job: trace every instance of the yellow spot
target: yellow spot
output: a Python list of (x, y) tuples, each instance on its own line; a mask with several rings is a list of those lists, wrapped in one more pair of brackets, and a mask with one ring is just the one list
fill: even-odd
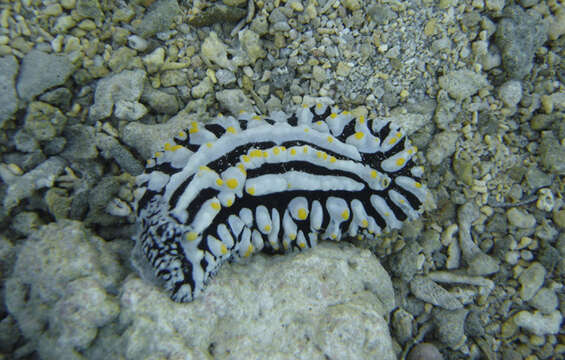
[(361, 140), (364, 136), (365, 134), (362, 132), (356, 132), (354, 136), (355, 136), (356, 139)]
[(303, 108), (307, 108), (310, 107), (306, 104), (303, 104), (302, 106)]
[(257, 149), (254, 149), (249, 152), (250, 157), (260, 157), (262, 156), (262, 152), (261, 151)]
[(316, 124), (320, 126), (323, 125), (323, 121), (317, 121)]
[(348, 115), (351, 113), (348, 111), (344, 111), (343, 110), (342, 115)]
[(406, 202), (402, 199), (400, 199), (400, 203), (403, 204)]
[(305, 220), (307, 218), (308, 214), (307, 210), (303, 208), (300, 208), (298, 211), (298, 218), (301, 220)]
[(210, 171), (212, 170), (208, 167), (206, 166), (200, 166), (199, 169), (201, 171)]
[(243, 155), (242, 158), (244, 162), (249, 162), (250, 160), (249, 156), (245, 155)]
[(231, 199), (227, 200), (226, 205), (227, 207), (231, 207), (233, 205), (233, 201), (234, 200)]
[(185, 138), (187, 134), (185, 133), (187, 132), (181, 131), (178, 133), (178, 137), (183, 138)]
[(309, 132), (309, 128), (304, 128), (304, 132)]
[(154, 162), (152, 159), (148, 159), (146, 163), (148, 167), (149, 166), (151, 166), (155, 163)]
[(221, 244), (221, 253), (222, 255), (226, 255), (228, 251), (226, 246), (223, 244)]
[(323, 155), (323, 159), (326, 160), (327, 160), (328, 156), (327, 153), (324, 152)]
[(241, 163), (239, 163), (236, 165), (244, 175), (246, 174), (246, 170), (243, 164)]
[(308, 147), (307, 146), (303, 146), (303, 152), (306, 153), (308, 152)]
[(171, 144), (167, 142), (167, 143), (164, 144), (164, 150), (166, 151), (170, 151), (171, 149)]
[(289, 234), (289, 236), (290, 240), (294, 241), (295, 240), (297, 235), (293, 233), (291, 234)]
[(239, 114), (241, 114), (239, 115), (243, 114), (247, 112), (244, 110), (240, 110)]
[(389, 141), (389, 145), (390, 143), (391, 145), (395, 143), (396, 143), (397, 139), (398, 138), (393, 138), (395, 137), (391, 138)]
[(208, 143), (205, 145), (209, 148), (213, 147), (212, 146), (212, 143)]
[(396, 160), (396, 164), (397, 166), (401, 166), (404, 165), (405, 161), (405, 159), (401, 157)]
[(422, 184), (418, 182), (415, 182), (414, 185), (416, 188), (421, 188), (422, 186)]
[(253, 187), (248, 187), (246, 191), (251, 195), (254, 195), (255, 193), (255, 188)]
[(171, 147), (171, 151), (173, 151), (173, 152), (178, 150), (182, 148), (184, 146), (180, 145), (175, 145)]
[(211, 205), (211, 207), (215, 210), (219, 211), (221, 208), (221, 206), (219, 202), (212, 202)]
[(360, 233), (358, 236), (357, 234), (357, 240), (360, 241), (364, 238), (363, 237)]
[(261, 117), (257, 115), (256, 115), (251, 118), (254, 120), (261, 120)]
[(263, 151), (262, 154), (264, 158), (267, 158), (269, 155), (267, 151)]
[(337, 237), (338, 236), (334, 233), (333, 232), (330, 236), (332, 240), (333, 238), (335, 240)]
[(230, 126), (225, 130), (228, 132), (234, 134), (238, 133), (237, 132), (235, 128), (231, 126)]
[(331, 143), (333, 142), (333, 137), (332, 136), (328, 136), (327, 139), (328, 142)]
[(158, 152), (155, 153), (154, 157), (157, 158), (161, 157), (163, 154), (163, 153), (158, 151)]
[(294, 155), (292, 156), (296, 155), (296, 151), (293, 147), (290, 151), (291, 155)]
[(252, 254), (254, 249), (253, 247), (254, 246), (250, 244), (247, 249), (247, 250), (244, 255), (244, 257), (248, 257)]
[(317, 151), (317, 153), (316, 154), (318, 158), (322, 158), (323, 154), (321, 151)]
[(332, 112), (330, 115), (331, 118), (334, 119), (337, 117), (337, 114)]
[(401, 138), (402, 137), (402, 133), (401, 132), (397, 132), (396, 135), (396, 137)]
[(218, 186), (222, 186), (224, 182), (223, 181), (222, 179), (218, 178), (217, 180), (216, 178), (216, 183)]
[(217, 117), (220, 118), (222, 118), (224, 115), (222, 113), (218, 113)]
[(299, 243), (298, 246), (303, 249), (307, 246), (306, 245), (305, 243)]
[(195, 232), (189, 232), (188, 234), (187, 232), (186, 239), (189, 241), (193, 241), (197, 239), (198, 238), (198, 234)]
[(348, 220), (350, 215), (348, 210), (344, 210), (341, 215), (344, 220)]
[(321, 103), (317, 103), (316, 106), (318, 109), (322, 108), (323, 105)]
[(361, 222), (361, 227), (365, 228), (368, 227), (368, 221), (365, 219), (364, 218)]
[(265, 233), (266, 232), (270, 232), (271, 231), (271, 227), (270, 225), (266, 225), (264, 228)]
[(276, 156), (277, 155), (280, 153), (280, 149), (279, 147), (275, 147), (274, 149), (273, 147), (273, 152)]
[(334, 156), (330, 156), (329, 160), (331, 163), (335, 163), (336, 162), (336, 158)]
[(281, 146), (281, 149), (283, 152), (287, 150), (285, 146)]
[(372, 170), (371, 172), (371, 176), (372, 178), (376, 178), (377, 176), (377, 172), (376, 170)]
[(362, 114), (359, 118), (359, 122), (360, 124), (364, 124), (365, 122), (365, 118)]
[(190, 135), (191, 134), (196, 133), (199, 131), (198, 126), (199, 125), (195, 122), (192, 122), (192, 126), (189, 130)]
[(226, 181), (227, 186), (231, 189), (235, 189), (238, 185), (238, 183), (237, 179), (233, 178), (231, 178)]
[(389, 212), (385, 212), (384, 214), (386, 217), (390, 216), (390, 213)]

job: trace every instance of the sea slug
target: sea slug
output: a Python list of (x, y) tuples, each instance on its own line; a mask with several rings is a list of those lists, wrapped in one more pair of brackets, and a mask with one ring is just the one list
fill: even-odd
[(179, 133), (147, 162), (146, 171), (137, 178), (136, 213), (140, 229), (137, 241), (158, 278), (163, 281), (173, 300), (183, 302), (191, 301), (202, 292), (206, 284), (225, 261), (245, 258), (258, 251), (277, 253), (314, 247), (319, 240), (330, 239), (339, 240), (343, 237), (373, 237), (383, 231), (400, 227), (405, 220), (417, 218), (428, 190), (421, 182), (423, 168), (415, 165), (412, 159), (417, 150), (396, 125), (385, 120), (366, 119), (327, 105), (319, 104), (311, 107), (303, 106), (293, 114), (276, 112), (267, 117), (245, 112), (236, 117), (219, 115), (212, 123), (202, 124), (195, 122)]

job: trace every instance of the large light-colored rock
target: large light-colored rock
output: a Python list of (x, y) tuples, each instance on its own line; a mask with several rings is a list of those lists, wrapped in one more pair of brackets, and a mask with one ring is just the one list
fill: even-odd
[(121, 300), (122, 308), (121, 321), (130, 325), (122, 337), (126, 358), (133, 359), (144, 357), (173, 357), (187, 352), (200, 359), (210, 355), (217, 359), (279, 358), (312, 359), (334, 358), (339, 359), (395, 359), (387, 324), (383, 317), (394, 307), (393, 291), (390, 279), (375, 257), (369, 251), (356, 248), (349, 244), (327, 242), (302, 253), (279, 256), (256, 255), (246, 264), (225, 264), (209, 285), (203, 296), (190, 303), (180, 304), (172, 302), (158, 287), (133, 277), (125, 283)]

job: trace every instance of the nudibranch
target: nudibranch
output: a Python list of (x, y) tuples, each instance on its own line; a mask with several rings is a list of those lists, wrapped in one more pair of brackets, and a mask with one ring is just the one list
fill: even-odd
[(204, 291), (205, 286), (224, 262), (248, 257), (255, 252), (281, 253), (314, 247), (321, 239), (339, 240), (346, 237), (373, 238), (381, 232), (401, 227), (404, 221), (418, 217), (428, 190), (421, 182), (424, 168), (415, 165), (413, 158), (417, 150), (397, 125), (383, 119), (365, 119), (326, 104), (300, 107), (294, 114), (278, 112), (265, 116), (245, 112), (236, 117), (220, 115), (208, 124), (193, 122), (190, 127), (181, 131), (148, 161), (145, 172), (138, 177), (135, 194), (136, 214), (140, 229), (136, 240), (157, 277), (164, 283), (173, 300), (181, 302), (191, 301)]

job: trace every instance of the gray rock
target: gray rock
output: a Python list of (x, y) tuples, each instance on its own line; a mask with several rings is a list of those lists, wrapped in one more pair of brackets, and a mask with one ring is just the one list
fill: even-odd
[(531, 299), (529, 303), (536, 309), (541, 311), (542, 314), (549, 314), (556, 310), (558, 305), (558, 298), (554, 290), (544, 287), (538, 291), (536, 295)]
[(547, 40), (547, 27), (540, 16), (533, 16), (534, 12), (525, 12), (520, 6), (515, 5), (504, 8), (503, 17), (498, 24), (495, 39), (496, 45), (501, 49), (502, 55), (502, 63), (504, 68), (510, 77), (514, 79), (522, 79), (529, 73), (533, 65), (533, 58), (536, 51)]
[(63, 133), (67, 141), (66, 147), (61, 154), (62, 157), (71, 161), (77, 161), (95, 159), (98, 155), (98, 151), (96, 147), (95, 136), (95, 129), (91, 126), (78, 124), (66, 127)]
[(160, 90), (154, 89), (150, 86), (146, 86), (144, 92), (142, 96), (142, 100), (152, 109), (157, 113), (174, 115), (179, 111), (180, 105), (178, 100), (176, 96)]
[(60, 134), (63, 130), (67, 121), (66, 117), (60, 110), (53, 106), (39, 101), (35, 101), (28, 104), (27, 111), (25, 118), (24, 129), (38, 141), (47, 141), (51, 140)]
[(95, 92), (95, 102), (89, 112), (89, 120), (96, 121), (109, 117), (112, 113), (113, 107), (118, 101), (123, 100), (133, 102), (137, 102), (140, 98), (144, 88), (145, 72), (141, 70), (126, 70), (116, 74), (99, 80)]
[(459, 101), (461, 101), (475, 94), (482, 88), (489, 84), (485, 75), (479, 74), (467, 69), (463, 70), (459, 70), (453, 71), (439, 78), (439, 85), (448, 92), (450, 96)]
[(100, 150), (103, 157), (107, 159), (114, 159), (122, 169), (135, 176), (136, 176), (142, 173), (144, 168), (140, 163), (116, 138), (99, 132), (96, 136), (96, 145)]
[(231, 84), (235, 82), (236, 80), (235, 74), (231, 71), (223, 69), (220, 69), (216, 71), (216, 77), (218, 81), (219, 84), (223, 86)]
[(462, 309), (451, 311), (437, 308), (433, 310), (432, 314), (437, 330), (439, 340), (453, 349), (457, 349), (463, 345), (466, 339), (464, 332), (465, 319), (469, 311), (466, 309)]
[(137, 35), (130, 35), (128, 38), (128, 46), (135, 50), (143, 52), (147, 49), (148, 43), (145, 39)]
[(66, 163), (62, 158), (55, 156), (48, 159), (29, 172), (21, 176), (11, 179), (3, 178), (4, 182), (9, 184), (7, 192), (3, 200), (3, 205), (8, 212), (14, 207), (18, 205), (20, 201), (33, 195), (35, 191), (44, 188), (53, 186), (55, 179), (63, 170)]
[(108, 210), (109, 205), (113, 202), (114, 198), (118, 197), (120, 190), (131, 178), (127, 174), (120, 176), (107, 176), (98, 181), (96, 185), (89, 193), (88, 200), (89, 210), (84, 221), (86, 225), (95, 224), (105, 226), (121, 224), (124, 221), (122, 217), (112, 215)]
[(416, 298), (448, 310), (454, 310), (462, 308), (463, 306), (459, 300), (452, 294), (447, 291), (447, 290), (428, 278), (420, 276), (416, 276), (410, 283), (410, 289)]
[(517, 208), (510, 208), (506, 213), (507, 219), (510, 224), (517, 227), (526, 229), (535, 227), (536, 221), (535, 217), (524, 210), (521, 210)]
[(42, 358), (59, 358), (74, 359), (77, 351), (87, 348), (97, 336), (97, 329), (111, 322), (117, 317), (119, 306), (114, 296), (109, 294), (114, 292), (123, 273), (118, 261), (108, 250), (104, 241), (93, 235), (78, 222), (66, 220), (44, 226), (27, 239), (18, 255), (13, 273), (6, 283), (6, 303), (8, 310), (18, 323), (18, 327)]
[(130, 358), (150, 357), (172, 352), (192, 355), (196, 358), (211, 356), (217, 358), (271, 358), (275, 355), (281, 358), (295, 357), (305, 359), (329, 357), (339, 359), (395, 358), (386, 322), (382, 316), (390, 311), (394, 305), (391, 280), (372, 253), (344, 243), (324, 242), (308, 251), (280, 256), (267, 256), (260, 254), (252, 257), (248, 264), (225, 264), (216, 277), (210, 283), (202, 297), (188, 304), (173, 304), (161, 289), (139, 279), (131, 278), (124, 284), (121, 298), (122, 310), (120, 321), (129, 327), (120, 333), (122, 343), (127, 344), (127, 353)]
[(46, 90), (56, 86), (62, 85), (72, 73), (74, 70), (74, 66), (67, 57), (66, 55), (60, 55), (50, 54), (37, 50), (32, 50), (24, 56), (17, 83), (17, 91), (20, 97), (25, 101), (29, 101)]
[(565, 161), (562, 160), (565, 159), (565, 146), (560, 143), (552, 134), (547, 134), (550, 132), (544, 132), (539, 150), (541, 160), (541, 164), (545, 167), (544, 168), (552, 173), (559, 175), (565, 175)]
[(142, 20), (140, 24), (135, 27), (135, 32), (143, 38), (147, 39), (159, 32), (162, 32), (170, 29), (174, 17), (180, 14), (181, 11), (179, 6), (177, 0), (160, 0), (153, 3), (149, 8)]
[(430, 145), (426, 154), (426, 157), (432, 165), (438, 165), (442, 163), (446, 158), (452, 155), (455, 151), (455, 147), (458, 137), (457, 133), (449, 131), (444, 131), (435, 135)]
[(563, 317), (559, 310), (556, 310), (550, 314), (544, 315), (539, 312), (520, 311), (513, 317), (513, 321), (520, 327), (525, 329), (539, 336), (543, 336), (551, 334), (557, 334), (560, 330)]
[(73, 96), (70, 90), (64, 87), (60, 87), (46, 92), (39, 97), (40, 101), (48, 103), (56, 107), (62, 108), (64, 110), (70, 109), (71, 101)]
[(120, 100), (115, 104), (114, 115), (119, 119), (131, 121), (138, 120), (147, 114), (148, 110), (144, 105), (138, 102), (134, 102), (125, 100)]
[(229, 89), (227, 90), (223, 90), (216, 93), (216, 98), (220, 103), (222, 107), (226, 109), (232, 114), (236, 116), (242, 111), (252, 111), (253, 109), (252, 103), (242, 90), (238, 89)]
[(99, 24), (101, 23), (104, 17), (104, 13), (102, 11), (98, 0), (77, 0), (76, 6), (76, 10), (78, 15), (84, 18), (91, 18)]
[(422, 253), (422, 247), (415, 241), (410, 243), (401, 250), (390, 257), (390, 269), (394, 275), (399, 277), (406, 281), (410, 281), (414, 276), (417, 273), (422, 269), (423, 264), (425, 261), (425, 257)]
[(534, 262), (526, 269), (521, 273), (518, 280), (521, 285), (520, 292), (520, 296), (523, 301), (527, 301), (531, 300), (542, 286), (544, 282), (546, 271), (544, 267), (540, 263)]
[(200, 120), (196, 114), (188, 114), (183, 111), (176, 115), (163, 124), (149, 125), (136, 122), (130, 122), (123, 128), (120, 134), (120, 139), (128, 145), (132, 147), (145, 159), (149, 159), (158, 151), (162, 150), (165, 142), (170, 141), (171, 138), (181, 130), (189, 128), (191, 122)]
[(500, 98), (506, 106), (510, 107), (514, 107), (520, 102), (522, 95), (522, 86), (520, 81), (512, 80), (506, 82), (500, 86), (499, 90), (499, 94)]
[(484, 253), (480, 252), (473, 257), (467, 261), (468, 265), (467, 271), (469, 275), (475, 275), (484, 276), (493, 274), (499, 271), (499, 262), (494, 258)]
[(414, 325), (413, 327), (414, 317), (405, 310), (400, 308), (394, 312), (392, 317), (391, 324), (392, 329), (395, 340), (402, 344), (404, 344), (413, 339)]
[(39, 144), (38, 140), (34, 137), (27, 131), (22, 128), (16, 132), (13, 138), (17, 150), (21, 152), (31, 153), (39, 150)]
[(419, 343), (415, 347), (411, 349), (406, 359), (407, 360), (443, 360), (443, 355), (439, 351), (436, 346), (430, 343)]
[(0, 57), (0, 128), (2, 128), (3, 122), (9, 119), (17, 109), (18, 104), (18, 100), (15, 88), (15, 78), (18, 72), (19, 64), (14, 56)]

